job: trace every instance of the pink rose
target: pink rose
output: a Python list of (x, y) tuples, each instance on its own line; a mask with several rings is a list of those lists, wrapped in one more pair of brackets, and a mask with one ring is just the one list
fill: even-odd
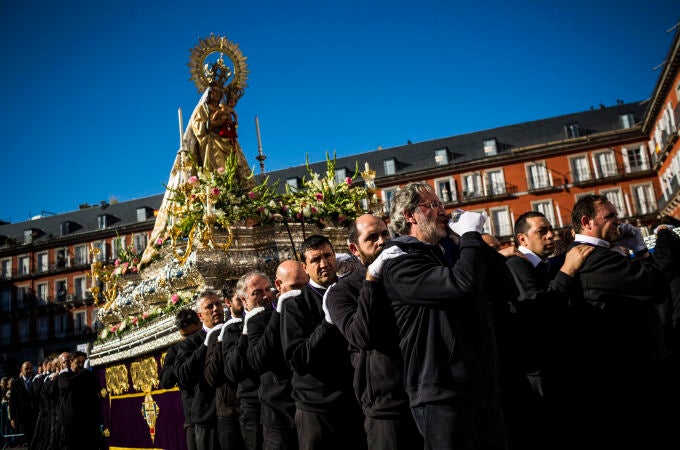
[(187, 182), (190, 184), (194, 184), (198, 183), (198, 178), (195, 176), (191, 176), (188, 180)]
[(302, 219), (302, 217), (303, 217), (301, 213), (297, 213), (296, 216), (297, 219)]
[(158, 238), (156, 241), (156, 245), (161, 245), (163, 244), (163, 240), (162, 238)]
[(254, 199), (255, 199), (255, 193), (252, 191), (251, 190), (248, 194), (248, 196), (251, 200)]
[(283, 211), (288, 211), (289, 209), (290, 208), (286, 205), (283, 205), (282, 208)]
[(118, 329), (118, 327), (114, 325), (114, 326), (111, 327), (111, 331), (112, 333), (116, 333), (116, 332)]
[(139, 261), (137, 257), (135, 257), (132, 262), (134, 263), (132, 264), (137, 264)]
[(120, 265), (120, 260), (118, 259), (116, 259), (114, 263), (114, 266), (117, 267)]
[(213, 188), (211, 191), (212, 194), (216, 196), (219, 196), (221, 193), (220, 189), (216, 188)]
[(131, 322), (133, 325), (137, 325), (138, 323), (138, 318), (135, 317), (131, 319)]
[(311, 207), (311, 212), (314, 213), (318, 212), (317, 208), (315, 207)]
[(171, 302), (172, 304), (176, 304), (179, 300), (178, 294), (177, 296), (176, 294), (171, 297)]
[(346, 177), (345, 179), (345, 183), (349, 185), (353, 184), (352, 183), (352, 179), (350, 177)]
[(221, 174), (225, 172), (225, 171), (224, 167), (219, 167), (217, 170), (218, 173)]
[(142, 317), (144, 319), (148, 318), (148, 312), (144, 311), (146, 312), (143, 312)]
[(315, 195), (317, 201), (321, 201), (323, 198), (323, 194), (319, 192), (318, 191)]
[(132, 266), (131, 269), (132, 273), (137, 273), (138, 269), (136, 266)]

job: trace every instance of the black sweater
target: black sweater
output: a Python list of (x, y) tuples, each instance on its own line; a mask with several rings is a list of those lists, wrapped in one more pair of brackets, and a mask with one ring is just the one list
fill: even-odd
[(460, 241), (459, 259), (446, 258), (440, 248), (406, 235), (391, 240), (388, 246), (398, 245), (407, 254), (385, 261), (382, 273), (383, 282), (394, 311), (400, 336), (400, 346), (405, 363), (404, 373), (405, 387), (412, 406), (445, 401), (458, 397), (490, 397), (498, 392), (497, 380), (499, 371), (491, 302), (485, 290), (485, 282), (489, 281), (503, 289), (496, 278), (505, 274), (490, 274), (486, 271), (494, 260), (479, 232), (464, 233)]
[(384, 291), (383, 284), (365, 280), (366, 267), (362, 267), (341, 279), (327, 293), (327, 305), (333, 321), (348, 342), (354, 369), (354, 391), (366, 416), (376, 418), (395, 418), (410, 413), (408, 409), (408, 399), (403, 386), (403, 362), (399, 346), (399, 338), (393, 311)]
[(216, 411), (215, 388), (209, 385), (205, 377), (205, 359), (208, 348), (203, 344), (206, 337), (206, 331), (201, 329), (180, 343), (174, 367), (180, 389), (193, 389), (194, 395), (191, 407), (191, 418), (193, 424), (213, 428), (216, 424)]
[(352, 378), (353, 370), (350, 360), (347, 343), (336, 327), (325, 321), (322, 306), (322, 293), (308, 284), (301, 291), (300, 295), (287, 299), (282, 303), (281, 326), (281, 342), (286, 360), (293, 373), (293, 395), (297, 408), (312, 412), (341, 414), (358, 408), (352, 392)]
[(248, 338), (247, 361), (254, 371), (260, 374), (259, 398), (261, 403), (261, 419), (263, 424), (270, 427), (283, 428), (290, 428), (294, 427), (295, 404), (292, 397), (291, 370), (286, 364), (281, 346), (280, 335), (280, 314), (274, 310), (268, 309), (248, 318)]
[(232, 319), (225, 324), (227, 330), (224, 336), (222, 346), (222, 350), (224, 361), (224, 370), (225, 374), (230, 381), (237, 384), (237, 388), (236, 395), (240, 403), (241, 410), (251, 412), (259, 415), (261, 410), (258, 392), (260, 382), (259, 376), (249, 365), (247, 361), (246, 353), (248, 345), (248, 337), (242, 333), (243, 329), (243, 321), (238, 319)]

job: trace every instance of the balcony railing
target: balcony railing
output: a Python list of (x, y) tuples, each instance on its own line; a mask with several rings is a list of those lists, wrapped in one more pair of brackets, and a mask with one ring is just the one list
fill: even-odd
[(529, 192), (541, 192), (555, 190), (563, 189), (566, 183), (565, 179), (560, 177), (553, 177), (551, 184), (549, 180), (542, 181), (538, 182), (532, 179), (529, 179), (527, 184)]

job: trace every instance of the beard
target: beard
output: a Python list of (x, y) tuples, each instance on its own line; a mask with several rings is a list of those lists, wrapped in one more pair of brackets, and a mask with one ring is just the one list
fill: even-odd
[(438, 226), (437, 217), (433, 220), (426, 216), (417, 208), (414, 214), (417, 221), (419, 232), (426, 242), (435, 243), (446, 237), (447, 234), (446, 229), (443, 229)]

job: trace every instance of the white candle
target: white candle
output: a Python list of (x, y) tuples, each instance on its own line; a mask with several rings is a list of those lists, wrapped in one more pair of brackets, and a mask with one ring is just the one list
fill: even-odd
[(368, 172), (369, 170), (369, 163), (367, 162), (365, 162), (365, 171)]
[(256, 131), (257, 137), (258, 147), (258, 151), (261, 156), (262, 153), (262, 148), (261, 137), (260, 133), (259, 120), (258, 116), (255, 116)]
[(179, 128), (180, 146), (182, 149), (183, 145), (183, 124), (182, 111), (181, 107), (179, 108), (178, 109), (178, 114)]
[(208, 186), (206, 186), (206, 204), (205, 213), (206, 215), (210, 215), (212, 212), (212, 207), (210, 197), (210, 187)]

